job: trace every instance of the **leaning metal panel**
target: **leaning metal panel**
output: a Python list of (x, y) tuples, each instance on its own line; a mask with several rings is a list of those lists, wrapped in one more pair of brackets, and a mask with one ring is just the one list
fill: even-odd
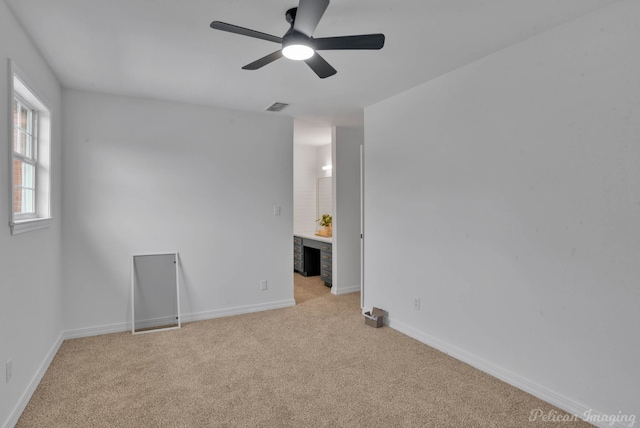
[(179, 288), (179, 257), (177, 252), (133, 255), (131, 268), (132, 312), (132, 333), (135, 334), (180, 328), (181, 324), (180, 317)]

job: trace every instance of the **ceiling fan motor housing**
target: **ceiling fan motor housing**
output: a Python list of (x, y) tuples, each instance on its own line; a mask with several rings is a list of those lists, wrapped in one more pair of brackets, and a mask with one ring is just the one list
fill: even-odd
[(293, 23), (294, 24), (297, 11), (297, 7), (295, 7), (290, 9), (289, 8), (285, 14), (286, 21), (293, 27)]
[(304, 45), (314, 48), (311, 38), (301, 33), (293, 31), (284, 36), (282, 44), (283, 48), (292, 45)]

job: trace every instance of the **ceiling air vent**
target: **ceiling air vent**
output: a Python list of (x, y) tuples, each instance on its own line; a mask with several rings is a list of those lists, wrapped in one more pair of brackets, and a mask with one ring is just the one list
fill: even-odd
[(275, 112), (279, 112), (286, 108), (289, 104), (280, 102), (274, 102), (274, 103), (265, 109), (265, 111)]

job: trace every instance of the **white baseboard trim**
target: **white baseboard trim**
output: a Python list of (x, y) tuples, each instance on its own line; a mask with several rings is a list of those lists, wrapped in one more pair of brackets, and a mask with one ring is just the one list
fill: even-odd
[(156, 328), (162, 326), (173, 326), (173, 325), (177, 326), (177, 319), (176, 315), (171, 316), (156, 318), (136, 321), (136, 329)]
[(14, 409), (9, 418), (4, 426), (6, 428), (13, 428), (17, 423), (22, 414), (43, 377), (58, 351), (63, 341), (63, 334), (61, 333), (56, 340), (46, 355), (44, 360), (31, 380), (26, 390), (23, 394), (20, 400)]
[(100, 326), (84, 328), (72, 330), (64, 331), (63, 336), (64, 340), (72, 339), (95, 336), (99, 335), (117, 333), (131, 330), (131, 325), (130, 321), (125, 323), (120, 323)]
[(182, 315), (181, 322), (189, 322), (205, 320), (229, 316), (245, 314), (250, 313), (290, 307), (295, 306), (295, 302), (294, 298), (289, 300), (281, 301), (252, 305), (208, 311)]
[[(466, 363), (490, 375), (555, 406), (580, 419), (602, 428), (609, 427), (630, 428), (628, 423), (617, 421), (613, 424), (606, 414), (594, 410), (571, 399), (537, 384), (500, 367), (441, 340), (417, 330), (401, 322), (386, 318), (383, 320), (389, 327), (417, 340), (446, 354), (456, 359)], [(615, 418), (617, 414), (610, 417)]]
[[(333, 287), (332, 289), (332, 293), (336, 295), (342, 295), (356, 292), (360, 292), (361, 288), (359, 285), (358, 286), (344, 287), (338, 288)], [(334, 293), (334, 288), (335, 288), (335, 292)]]
[[(243, 314), (295, 306), (295, 300), (289, 300), (273, 302), (216, 310), (187, 314), (181, 314), (181, 323), (190, 322)], [(63, 335), (64, 340), (100, 335), (105, 334), (117, 333), (131, 330), (131, 322), (121, 323), (65, 331)]]

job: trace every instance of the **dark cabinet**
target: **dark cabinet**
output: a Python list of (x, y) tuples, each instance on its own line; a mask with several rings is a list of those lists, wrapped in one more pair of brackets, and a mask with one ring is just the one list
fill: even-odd
[(294, 271), (302, 273), (304, 272), (303, 253), (302, 238), (294, 237)]
[(321, 277), (327, 286), (332, 287), (332, 244), (323, 243), (320, 254), (320, 271)]
[(315, 276), (320, 275), (326, 286), (332, 287), (332, 244), (312, 239), (294, 236), (294, 270), (305, 276)]

